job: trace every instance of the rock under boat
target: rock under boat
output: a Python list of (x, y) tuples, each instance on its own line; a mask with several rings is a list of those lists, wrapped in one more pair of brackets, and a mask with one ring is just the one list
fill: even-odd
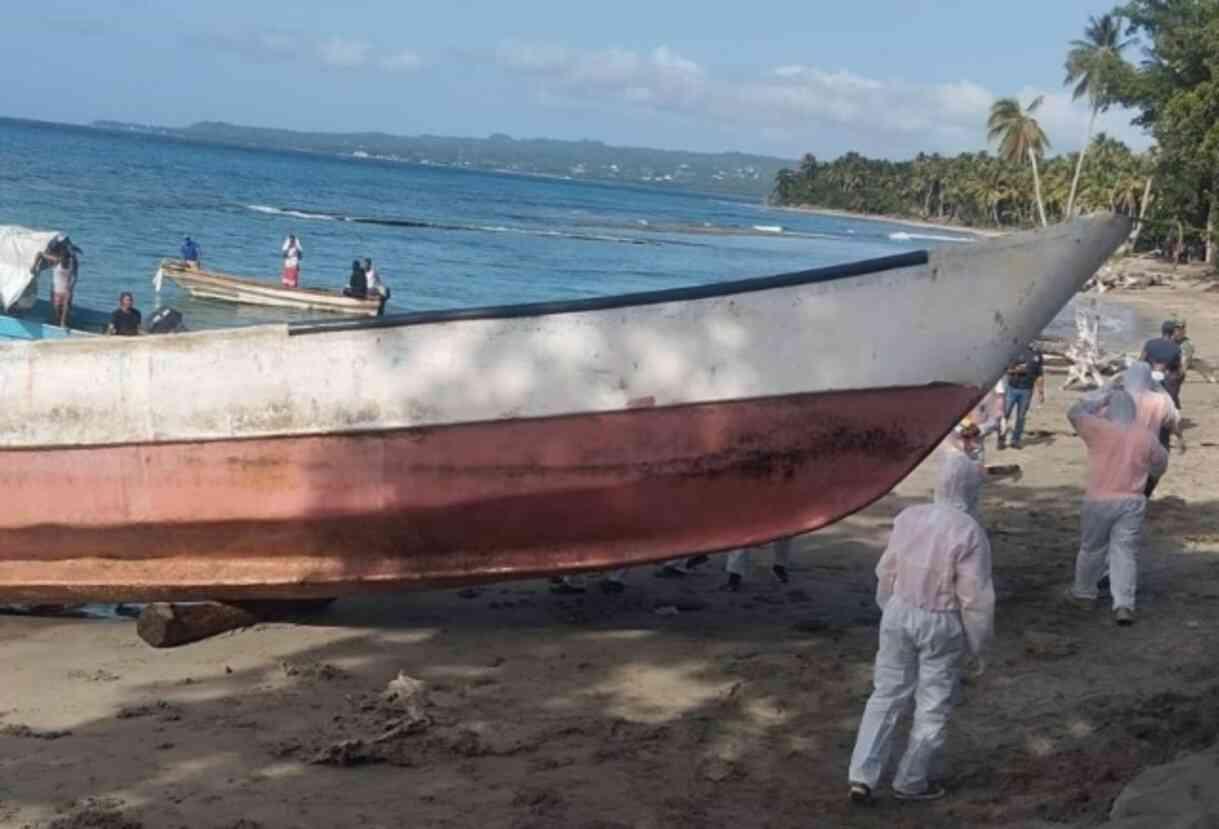
[(379, 588), (448, 585), (604, 568), (755, 544), (825, 526), (880, 498), (913, 469), (996, 380), (1015, 349), (1033, 339), (1127, 236), (1129, 221), (1108, 213), (991, 241), (752, 280), (606, 298), (134, 338), (94, 337), (0, 344), (0, 493), (0, 602), (327, 597)]

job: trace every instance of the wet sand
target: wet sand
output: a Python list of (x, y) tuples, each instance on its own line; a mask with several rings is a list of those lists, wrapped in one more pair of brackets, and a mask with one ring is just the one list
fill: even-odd
[[(991, 485), (985, 496), (999, 598), (996, 647), (988, 674), (965, 688), (949, 737), (949, 799), (935, 804), (899, 804), (884, 796), (873, 808), (851, 808), (845, 797), (846, 766), (870, 683), (877, 623), (872, 572), (893, 515), (930, 495), (933, 470), (923, 467), (872, 509), (799, 541), (790, 585), (773, 580), (764, 550), (741, 594), (724, 593), (718, 560), (680, 583), (655, 579), (649, 569), (634, 571), (624, 595), (554, 596), (543, 582), (512, 583), (475, 591), (418, 593), (342, 602), (305, 625), (265, 625), (172, 651), (153, 651), (137, 639), (131, 622), (0, 617), (0, 826), (113, 827), (590, 827), (1026, 826), (1035, 821), (1089, 825), (1103, 820), (1114, 797), (1139, 769), (1212, 744), (1219, 735), (1219, 414), (1219, 387), (1192, 376), (1183, 391), (1190, 450), (1175, 455), (1150, 511), (1137, 625), (1118, 630), (1107, 611), (1075, 612), (1058, 601), (1072, 572), (1085, 453), (1063, 418), (1076, 393), (1060, 391), (1057, 375), (1050, 377), (1049, 402), (1031, 413), (1032, 438), (1024, 451), (990, 452), (989, 463), (1020, 463), (1024, 480)], [(1219, 355), (1219, 295), (1196, 288), (1159, 288), (1107, 297), (1137, 307), (1146, 319), (1185, 314), (1201, 356)], [(423, 682), (423, 691), (382, 695), (399, 672)]]

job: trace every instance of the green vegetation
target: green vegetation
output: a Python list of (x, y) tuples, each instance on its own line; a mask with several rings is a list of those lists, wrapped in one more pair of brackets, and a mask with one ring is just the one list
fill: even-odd
[[(1163, 249), (1216, 261), (1219, 226), (1219, 0), (1131, 0), (1105, 16), (1090, 18), (1082, 38), (1069, 43), (1064, 62), (1066, 84), (1076, 99), (1087, 99), (1091, 110), (1089, 137), (1083, 152), (1045, 158), (1048, 142), (1036, 118), (1040, 98), (1024, 108), (1012, 97), (995, 101), (985, 128), (998, 153), (965, 153), (953, 158), (923, 154), (905, 163), (870, 159), (853, 152), (826, 164), (807, 154), (797, 168), (779, 171), (771, 198), (777, 203), (881, 214), (973, 226), (1018, 227), (1056, 221), (1095, 210), (1116, 210), (1141, 218), (1131, 246)], [(1096, 116), (1117, 104), (1132, 109), (1156, 143), (1150, 151), (1138, 154), (1104, 134), (1090, 137)], [(1143, 53), (1136, 66), (1126, 55), (1136, 47)]]

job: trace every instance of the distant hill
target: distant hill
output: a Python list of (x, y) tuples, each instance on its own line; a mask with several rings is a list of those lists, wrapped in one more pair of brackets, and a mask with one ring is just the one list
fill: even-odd
[(398, 136), (382, 133), (317, 133), (241, 126), (220, 122), (202, 122), (181, 129), (111, 121), (96, 121), (92, 126), (99, 129), (145, 133), (240, 146), (304, 151), (432, 165), (569, 177), (573, 179), (630, 183), (678, 189), (761, 197), (768, 195), (779, 170), (796, 165), (792, 160), (740, 153), (705, 153), (611, 146), (599, 141), (573, 141), (546, 139), (516, 139), (500, 133), (484, 139), (426, 135)]

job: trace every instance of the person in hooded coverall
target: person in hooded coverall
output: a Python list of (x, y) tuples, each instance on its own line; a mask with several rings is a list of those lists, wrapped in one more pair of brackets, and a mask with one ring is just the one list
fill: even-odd
[[(1180, 452), (1186, 452), (1186, 446), (1183, 433), (1183, 423), (1178, 407), (1166, 389), (1154, 379), (1151, 367), (1145, 362), (1135, 362), (1124, 372), (1118, 385), (1132, 397), (1136, 408), (1136, 422), (1156, 435), (1164, 449), (1169, 449), (1172, 436), (1176, 435)], [(1151, 497), (1163, 472), (1149, 474), (1144, 490), (1145, 497)]]
[(872, 796), (890, 754), (897, 722), (914, 698), (914, 714), (908, 744), (893, 781), (893, 792), (900, 799), (929, 800), (944, 796), (944, 789), (931, 779), (939, 772), (947, 724), (965, 655), (974, 655), (981, 673), (985, 653), (992, 639), (995, 598), (991, 575), (991, 550), (985, 531), (968, 513), (983, 479), (976, 464), (954, 461), (943, 465), (934, 503), (909, 507), (897, 516), (887, 547), (877, 567), (877, 602), (883, 610), (874, 675), (874, 689), (865, 709), (851, 761), (849, 775), (852, 801), (866, 801)]
[(1137, 579), (1137, 557), (1141, 541), (1147, 501), (1144, 491), (1149, 475), (1163, 475), (1169, 457), (1153, 432), (1139, 423), (1135, 399), (1125, 390), (1112, 388), (1080, 400), (1068, 413), (1068, 418), (1088, 449), (1088, 483), (1081, 511), (1081, 542), (1076, 562), (1074, 583), (1068, 595), (1074, 602), (1091, 606), (1099, 594), (1098, 584), (1107, 574), (1110, 579), (1115, 621), (1120, 625), (1133, 625)]

